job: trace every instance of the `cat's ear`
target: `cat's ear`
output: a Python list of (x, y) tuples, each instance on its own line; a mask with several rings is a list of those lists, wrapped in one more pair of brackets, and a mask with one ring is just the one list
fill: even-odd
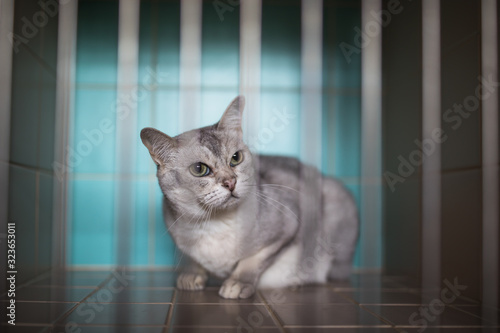
[(240, 137), (242, 134), (242, 127), (241, 129), (242, 121), (242, 114), (245, 104), (245, 98), (242, 96), (237, 96), (229, 105), (225, 111), (219, 122), (217, 126), (218, 129), (230, 131), (235, 131)]
[(171, 154), (173, 149), (176, 145), (175, 139), (174, 139), (160, 131), (153, 128), (148, 127), (141, 130), (140, 136), (143, 143), (148, 149), (151, 156), (154, 162), (158, 165), (163, 165), (169, 158)]

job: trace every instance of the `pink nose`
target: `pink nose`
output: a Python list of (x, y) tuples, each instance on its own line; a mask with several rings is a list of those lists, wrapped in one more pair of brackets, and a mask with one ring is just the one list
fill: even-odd
[(223, 186), (227, 188), (228, 190), (232, 192), (234, 190), (236, 183), (236, 179), (234, 178), (226, 180), (223, 182)]

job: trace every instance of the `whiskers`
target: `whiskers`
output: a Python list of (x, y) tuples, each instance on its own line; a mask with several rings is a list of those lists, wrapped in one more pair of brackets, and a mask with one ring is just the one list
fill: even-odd
[(291, 187), (283, 185), (277, 184), (254, 184), (252, 185), (248, 184), (243, 185), (245, 186), (258, 187), (262, 186), (263, 187), (267, 187), (279, 190), (286, 191), (288, 190), (293, 191), (297, 193), (301, 193), (299, 191)]

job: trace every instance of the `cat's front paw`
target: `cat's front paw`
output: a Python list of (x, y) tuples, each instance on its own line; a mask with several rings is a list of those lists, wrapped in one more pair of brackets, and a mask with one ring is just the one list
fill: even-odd
[(207, 279), (207, 276), (202, 275), (194, 273), (183, 273), (178, 276), (177, 281), (177, 288), (181, 289), (182, 290), (204, 290)]
[(224, 298), (229, 299), (244, 299), (248, 298), (254, 294), (255, 290), (254, 285), (245, 283), (232, 279), (226, 279), (222, 285), (219, 291), (219, 295)]

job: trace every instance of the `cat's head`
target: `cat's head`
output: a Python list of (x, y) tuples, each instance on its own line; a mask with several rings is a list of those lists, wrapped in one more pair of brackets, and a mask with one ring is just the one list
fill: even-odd
[(200, 216), (207, 211), (215, 209), (223, 210), (235, 207), (242, 202), (249, 192), (249, 187), (254, 184), (254, 173), (252, 157), (250, 151), (243, 141), (241, 123), (244, 104), (244, 98), (239, 96), (230, 103), (219, 122), (213, 125), (185, 132), (175, 137), (171, 137), (153, 128), (144, 128), (141, 132), (141, 140), (148, 149), (153, 160), (157, 166), (157, 176), (163, 193), (178, 212), (196, 216)]

